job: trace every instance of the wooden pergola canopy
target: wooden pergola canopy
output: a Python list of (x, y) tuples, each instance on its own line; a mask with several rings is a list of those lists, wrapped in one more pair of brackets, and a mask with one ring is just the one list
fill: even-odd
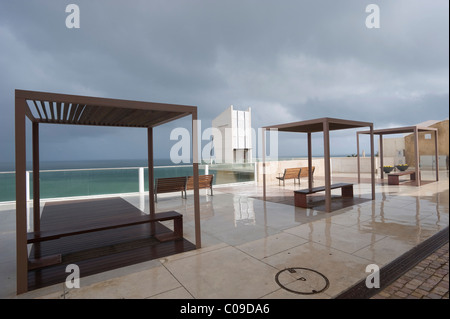
[(58, 124), (147, 128), (149, 189), (149, 206), (150, 216), (154, 216), (156, 212), (154, 198), (154, 162), (153, 127), (187, 116), (192, 116), (192, 143), (193, 155), (194, 199), (194, 211), (196, 248), (201, 248), (198, 154), (197, 107), (191, 106), (104, 98), (19, 90), (15, 90), (15, 140), (16, 186), (16, 230), (17, 262), (17, 294), (28, 291), (28, 283), (27, 276), (29, 268), (28, 263), (27, 238), (27, 201), (26, 194), (27, 190), (26, 169), (26, 117), (32, 122), (33, 193), (33, 231), (40, 232), (40, 201), (39, 162), (39, 128), (41, 123)]
[[(418, 135), (422, 132), (434, 132), (435, 147), (436, 175), (436, 181), (439, 181), (439, 167), (438, 144), (438, 128), (426, 127), (417, 125), (415, 126), (410, 126), (390, 128), (373, 130), (373, 135), (379, 135), (379, 144), (380, 166), (380, 176), (382, 180), (384, 177), (384, 173), (383, 168), (384, 164), (383, 147), (383, 135), (402, 134), (414, 134), (414, 152), (416, 164), (415, 166), (416, 186), (420, 186), (421, 184), (419, 161), (420, 161), (419, 146)], [(356, 133), (357, 137), (357, 144), (358, 148), (357, 152), (358, 170), (358, 182), (360, 182), (360, 167), (359, 144), (359, 136), (362, 134), (371, 134), (371, 131), (360, 131)]]
[(325, 204), (327, 212), (331, 212), (331, 174), (330, 151), (330, 131), (363, 127), (370, 127), (371, 143), (371, 173), (372, 195), (372, 200), (375, 200), (375, 186), (374, 163), (374, 158), (373, 127), (373, 123), (342, 119), (323, 117), (325, 118), (320, 118), (297, 122), (288, 123), (276, 125), (272, 125), (263, 127), (262, 141), (263, 165), (263, 197), (266, 201), (266, 186), (265, 153), (265, 131), (270, 130), (276, 130), (282, 132), (286, 132), (307, 133), (308, 141), (308, 188), (312, 190), (312, 133), (323, 132), (324, 148), (325, 194)]
[(308, 133), (323, 132), (324, 128), (323, 124), (328, 122), (328, 130), (331, 131), (336, 130), (349, 129), (361, 127), (369, 127), (372, 123), (356, 121), (342, 119), (332, 118), (319, 118), (317, 119), (309, 120), (269, 126), (264, 127), (266, 130), (275, 129), (282, 132), (297, 132)]
[(112, 126), (127, 127), (140, 127), (144, 128), (153, 127), (190, 115), (197, 109), (193, 106), (178, 105), (159, 103), (134, 101), (104, 98), (70, 95), (20, 90), (16, 90), (16, 98), (26, 99), (27, 103), (25, 111), (27, 116), (32, 122), (37, 123), (71, 124), (78, 125)]

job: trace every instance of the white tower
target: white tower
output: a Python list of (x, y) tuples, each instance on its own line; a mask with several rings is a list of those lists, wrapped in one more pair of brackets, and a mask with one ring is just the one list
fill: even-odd
[(251, 108), (245, 111), (234, 110), (232, 105), (212, 121), (213, 133), (213, 144), (216, 163), (243, 163), (252, 162), (252, 140), (251, 117)]

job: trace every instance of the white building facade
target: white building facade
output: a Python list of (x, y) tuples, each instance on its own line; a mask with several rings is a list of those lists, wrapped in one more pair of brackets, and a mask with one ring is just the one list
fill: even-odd
[(215, 163), (245, 163), (252, 162), (253, 159), (252, 148), (251, 107), (246, 111), (234, 110), (233, 104), (212, 121), (212, 128), (214, 155), (213, 156)]

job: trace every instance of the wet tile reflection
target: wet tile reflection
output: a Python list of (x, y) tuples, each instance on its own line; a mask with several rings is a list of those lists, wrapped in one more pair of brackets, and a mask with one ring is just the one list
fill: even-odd
[[(367, 276), (364, 268), (372, 262), (382, 267), (449, 225), (449, 193), (448, 176), (438, 182), (426, 184), (419, 188), (407, 185), (395, 186), (377, 184), (375, 201), (370, 200), (371, 184), (355, 184), (354, 191), (357, 197), (366, 200), (329, 213), (314, 208), (304, 209), (292, 205), (294, 185), (282, 186), (269, 184), (268, 191), (271, 201), (262, 201), (262, 187), (251, 184), (215, 188), (213, 197), (200, 192), (202, 249), (196, 250), (155, 261), (162, 269), (149, 271), (156, 280), (160, 277), (170, 283), (166, 286), (160, 283), (151, 290), (141, 289), (142, 297), (165, 296), (179, 296), (200, 298), (305, 298), (282, 289), (274, 282), (275, 273), (287, 267), (306, 267), (322, 272), (330, 281), (330, 288), (322, 294), (307, 298), (330, 298)], [(194, 200), (191, 193), (183, 200), (178, 193), (161, 196), (156, 206), (157, 212), (174, 210), (183, 214), (184, 226), (184, 238), (195, 243)], [(0, 208), (0, 226), (2, 259), (0, 265), (15, 264), (14, 235), (14, 207)], [(133, 276), (127, 277), (123, 272), (109, 277), (118, 297), (124, 295), (133, 283)], [(148, 195), (122, 197), (148, 214)], [(14, 271), (14, 267), (4, 266), (2, 272)]]

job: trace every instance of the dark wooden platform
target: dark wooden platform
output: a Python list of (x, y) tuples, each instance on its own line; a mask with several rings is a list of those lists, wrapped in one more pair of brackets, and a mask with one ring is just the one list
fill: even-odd
[[(78, 265), (80, 269), (80, 276), (83, 277), (175, 254), (195, 249), (195, 245), (184, 239), (160, 243), (151, 234), (151, 225), (155, 225), (155, 234), (159, 235), (172, 232), (173, 231), (161, 223), (157, 222), (153, 224), (142, 224), (71, 236), (39, 243), (32, 246), (29, 257), (41, 256), (43, 257), (61, 254), (61, 264), (28, 271), (28, 278), (29, 289), (33, 290), (65, 281), (68, 275), (65, 271), (66, 266), (73, 263)], [(72, 227), (77, 228), (90, 223), (96, 223), (113, 218), (137, 217), (145, 214), (122, 198), (115, 198), (71, 201), (47, 203), (44, 207), (41, 219), (41, 231)]]

